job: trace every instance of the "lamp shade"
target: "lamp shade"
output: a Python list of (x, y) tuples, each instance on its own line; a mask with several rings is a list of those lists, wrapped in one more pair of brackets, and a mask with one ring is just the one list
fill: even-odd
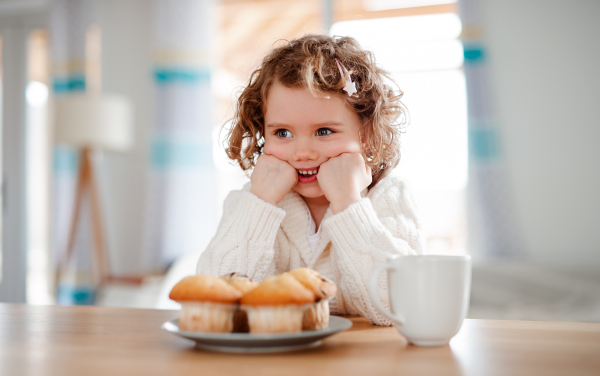
[(124, 96), (112, 94), (108, 95), (104, 94), (99, 96), (76, 95), (57, 99), (55, 109), (55, 142), (82, 148), (87, 147), (118, 151), (125, 151), (132, 147), (133, 141), (132, 106), (129, 100)]

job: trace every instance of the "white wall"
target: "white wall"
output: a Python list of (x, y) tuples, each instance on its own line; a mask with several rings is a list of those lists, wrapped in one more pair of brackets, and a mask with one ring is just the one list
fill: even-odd
[(128, 95), (134, 105), (135, 142), (134, 149), (126, 154), (105, 153), (102, 172), (102, 189), (109, 249), (111, 257), (112, 271), (117, 274), (135, 274), (141, 272), (144, 242), (146, 199), (148, 184), (147, 168), (149, 143), (154, 120), (154, 90), (152, 74), (153, 19), (152, 12), (152, 2), (147, 0), (96, 0), (96, 18), (102, 34), (102, 83), (104, 92)]
[(600, 21), (600, 1), (514, 0), (484, 0), (483, 5), (485, 31), (497, 118), (500, 122), (517, 215), (515, 219), (522, 233), (529, 256), (533, 261), (557, 264), (600, 266), (600, 127)]

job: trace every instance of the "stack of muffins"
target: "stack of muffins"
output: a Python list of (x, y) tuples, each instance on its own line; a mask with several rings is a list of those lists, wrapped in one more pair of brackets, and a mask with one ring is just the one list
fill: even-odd
[(311, 269), (301, 268), (275, 276), (265, 278), (261, 284), (237, 273), (233, 273), (220, 277), (198, 275), (186, 277), (173, 287), (169, 297), (182, 305), (179, 322), (180, 329), (186, 331), (215, 332), (239, 332), (262, 333), (297, 332), (304, 330), (317, 330), (327, 327), (329, 320), (329, 308), (328, 301), (337, 291), (336, 286), (329, 280)]

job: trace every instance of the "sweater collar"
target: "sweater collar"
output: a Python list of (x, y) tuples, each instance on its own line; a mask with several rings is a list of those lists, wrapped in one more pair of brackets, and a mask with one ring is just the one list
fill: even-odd
[[(326, 231), (321, 230), (321, 236), (314, 255), (308, 241), (307, 233), (309, 225), (309, 217), (310, 213), (308, 208), (302, 197), (296, 191), (292, 190), (276, 205), (285, 211), (286, 215), (281, 224), (281, 228), (295, 248), (299, 251), (301, 257), (307, 267), (312, 267), (329, 242), (330, 238)], [(322, 226), (324, 220), (331, 216), (331, 208), (328, 209), (320, 225)]]
[[(310, 212), (303, 198), (295, 190), (291, 190), (276, 206), (284, 210), (286, 214), (281, 224), (281, 228), (295, 248), (299, 251), (301, 257), (307, 267), (312, 268), (330, 241), (332, 241), (326, 229), (322, 229), (320, 239), (314, 255), (308, 241), (307, 233), (309, 225), (309, 218)], [(329, 207), (320, 225), (323, 226), (325, 220), (332, 216), (331, 206)], [(361, 192), (361, 197), (365, 197), (369, 190), (366, 189)]]

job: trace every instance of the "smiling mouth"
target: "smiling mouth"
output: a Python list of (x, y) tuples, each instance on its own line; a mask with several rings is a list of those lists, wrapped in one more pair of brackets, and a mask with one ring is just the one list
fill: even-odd
[(317, 166), (316, 168), (310, 169), (297, 169), (297, 173), (301, 176), (307, 177), (312, 176), (317, 174), (319, 169)]

